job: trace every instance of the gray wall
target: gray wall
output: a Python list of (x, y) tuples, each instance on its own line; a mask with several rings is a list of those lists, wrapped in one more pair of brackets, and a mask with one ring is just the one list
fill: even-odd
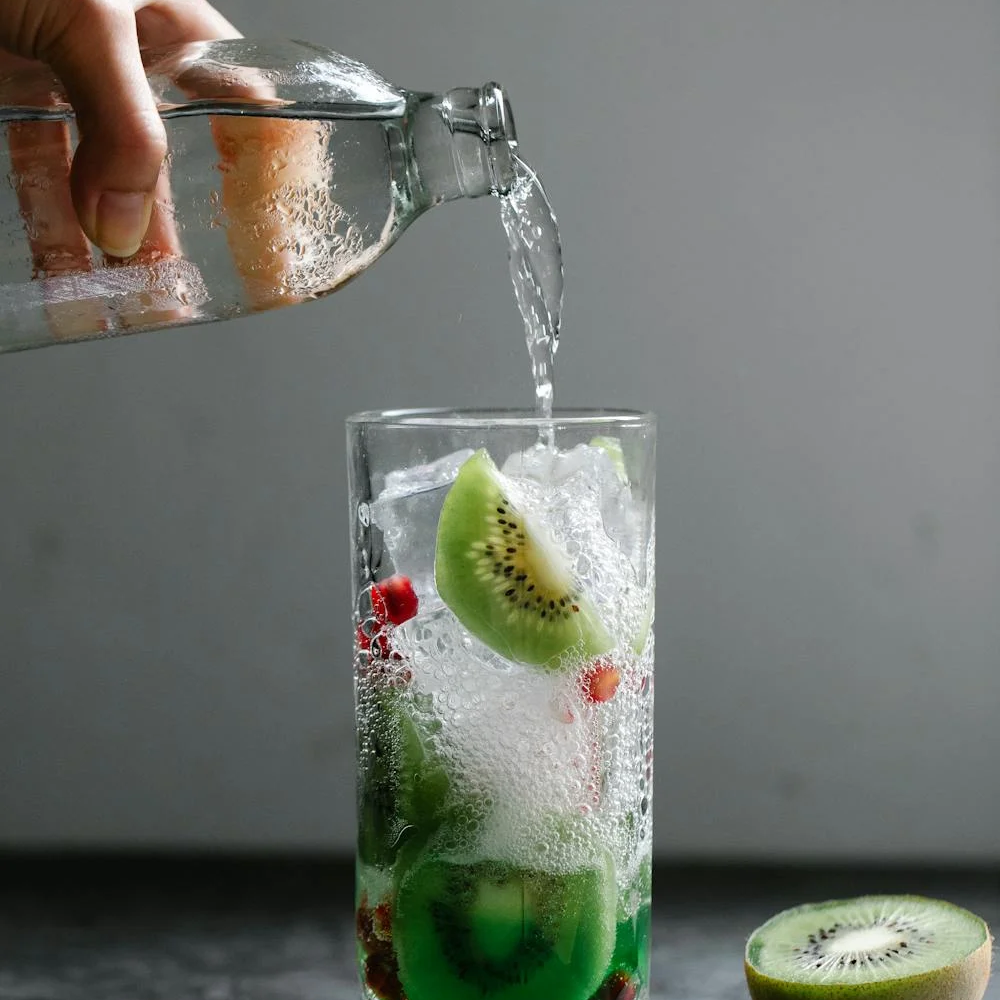
[[(657, 845), (671, 853), (1000, 857), (1000, 321), (1000, 4), (967, 0), (512, 0), (491, 4), (230, 0), (224, 10), (250, 34), (309, 37), (354, 54), (405, 86), (435, 89), (497, 78), (509, 86), (526, 154), (546, 181), (563, 225), (568, 273), (565, 334), (558, 369), (560, 403), (652, 407), (661, 415)], [(528, 367), (509, 286), (496, 204), (486, 200), (432, 212), (368, 275), (324, 303), (227, 325), (3, 358), (0, 371), (0, 843), (348, 847), (353, 819), (343, 416), (367, 405), (528, 403)]]

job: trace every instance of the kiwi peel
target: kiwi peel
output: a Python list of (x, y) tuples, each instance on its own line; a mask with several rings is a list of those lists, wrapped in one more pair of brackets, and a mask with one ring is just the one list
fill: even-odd
[(463, 864), (426, 854), (405, 873), (399, 886), (394, 923), (394, 940), (399, 960), (401, 982), (408, 1000), (525, 1000), (587, 1000), (599, 986), (614, 948), (616, 887), (613, 863), (608, 855), (603, 866), (557, 874), (521, 868), (495, 859)]
[(953, 904), (917, 896), (869, 896), (800, 906), (777, 914), (751, 934), (745, 950), (745, 972), (752, 1000), (982, 1000), (989, 980), (992, 938), (984, 920)]
[(511, 498), (509, 484), (485, 451), (480, 449), (463, 464), (444, 502), (438, 525), (435, 558), (435, 585), (441, 598), (468, 631), (506, 659), (557, 669), (571, 651), (583, 662), (608, 652), (614, 643), (594, 607), (581, 589), (557, 547)]

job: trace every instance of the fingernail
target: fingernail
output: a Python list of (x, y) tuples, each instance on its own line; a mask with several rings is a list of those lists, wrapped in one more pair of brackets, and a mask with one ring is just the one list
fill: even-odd
[(152, 195), (136, 192), (104, 191), (98, 201), (96, 217), (96, 243), (107, 255), (122, 258), (132, 256), (140, 247), (149, 223), (152, 206)]

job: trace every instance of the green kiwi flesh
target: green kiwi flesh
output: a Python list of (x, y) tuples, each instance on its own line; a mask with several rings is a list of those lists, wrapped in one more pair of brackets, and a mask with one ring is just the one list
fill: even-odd
[(444, 818), (444, 806), (450, 790), (450, 781), (445, 767), (429, 748), (427, 735), (411, 716), (401, 696), (395, 690), (386, 689), (369, 696), (362, 708), (359, 730), (358, 845), (359, 858), (365, 864), (387, 866), (393, 863), (402, 845), (418, 840), (423, 843), (439, 828)]
[(639, 621), (636, 633), (631, 643), (631, 647), (636, 656), (641, 656), (646, 647), (653, 620), (654, 610), (654, 595), (650, 593)]
[(405, 996), (411, 1000), (587, 1000), (599, 987), (615, 944), (616, 888), (613, 862), (608, 858), (602, 868), (582, 869), (560, 874), (518, 868), (503, 862), (489, 860), (466, 864), (426, 857), (404, 874), (397, 897), (393, 934)]
[(989, 977), (992, 939), (984, 920), (952, 904), (916, 896), (869, 896), (800, 906), (778, 914), (751, 934), (745, 953), (745, 971), (752, 1000), (982, 1000)]
[(553, 543), (511, 501), (506, 480), (483, 449), (465, 461), (443, 504), (436, 540), (435, 581), (440, 597), (469, 632), (507, 659), (534, 665), (553, 665), (571, 649), (582, 661), (608, 652), (613, 642), (592, 605), (580, 589)]

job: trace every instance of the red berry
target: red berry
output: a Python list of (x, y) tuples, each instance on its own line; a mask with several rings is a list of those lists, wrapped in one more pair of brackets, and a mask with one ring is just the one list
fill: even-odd
[(366, 953), (370, 954), (379, 949), (380, 945), (375, 932), (373, 913), (368, 904), (368, 899), (366, 894), (362, 899), (356, 913), (356, 930), (357, 936), (364, 948)]
[(377, 906), (374, 912), (374, 924), (379, 936), (385, 939), (391, 939), (392, 915), (391, 908), (389, 903), (383, 902)]
[(356, 634), (356, 642), (358, 649), (365, 651), (370, 649), (372, 638), (368, 633), (364, 625), (362, 624), (357, 627)]
[(635, 1000), (638, 991), (636, 981), (629, 976), (625, 971), (619, 970), (607, 977), (595, 995), (595, 1000)]
[[(367, 590), (371, 606), (370, 616), (360, 623), (356, 630), (356, 644), (358, 649), (368, 652), (372, 650), (372, 644), (378, 640), (387, 621), (384, 599), (374, 585)], [(381, 657), (381, 651), (377, 649), (371, 653), (377, 657)]]
[(364, 894), (358, 906), (356, 914), (356, 926), (358, 938), (368, 955), (392, 951), (391, 932), (392, 912), (389, 902), (382, 902), (372, 909), (369, 903), (368, 896)]
[(384, 624), (388, 619), (386, 607), (384, 599), (379, 587), (381, 585), (376, 585), (369, 588), (369, 595), (372, 607), (372, 617), (381, 624)]
[(581, 677), (581, 687), (585, 700), (593, 704), (605, 703), (613, 698), (618, 688), (621, 677), (619, 670), (608, 661), (602, 659), (593, 664)]
[(363, 623), (356, 629), (356, 645), (358, 650), (368, 654), (367, 661), (392, 659), (398, 662), (402, 657), (398, 652), (391, 650), (389, 631), (387, 627), (376, 624), (371, 626), (370, 622)]
[(372, 636), (369, 650), (371, 657), (378, 659), (388, 659), (392, 657), (396, 659), (402, 659), (398, 653), (392, 653), (388, 639), (388, 636), (385, 630), (380, 630)]
[(397, 961), (392, 951), (387, 949), (378, 951), (368, 957), (365, 963), (365, 978), (368, 985), (375, 994), (383, 1000), (401, 1000), (404, 996), (402, 985), (400, 981)]
[(394, 625), (399, 625), (412, 618), (416, 615), (418, 608), (418, 599), (411, 582), (408, 577), (401, 575), (395, 575), (377, 584), (376, 590), (373, 594), (373, 610), (376, 605), (375, 593), (379, 594), (386, 618)]
[(368, 593), (371, 605), (371, 616), (359, 625), (356, 631), (356, 648), (369, 654), (369, 659), (386, 659), (401, 660), (400, 655), (392, 651), (389, 640), (390, 626), (399, 625), (413, 617), (417, 612), (418, 600), (410, 580), (403, 575), (395, 575), (369, 588)]

